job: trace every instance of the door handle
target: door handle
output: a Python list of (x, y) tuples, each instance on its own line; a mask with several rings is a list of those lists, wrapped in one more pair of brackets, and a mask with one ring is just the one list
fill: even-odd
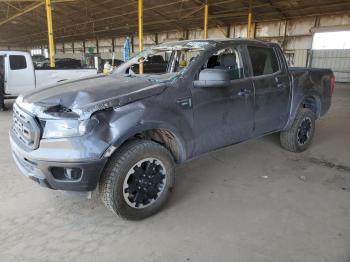
[(247, 97), (251, 94), (251, 90), (245, 89), (241, 89), (237, 94), (238, 96)]
[(277, 88), (278, 88), (280, 89), (285, 88), (285, 84), (283, 83), (277, 83)]
[(177, 100), (177, 104), (183, 109), (188, 109), (192, 108), (192, 100), (189, 96), (188, 98), (179, 99)]
[(282, 83), (278, 77), (275, 77), (275, 81), (276, 81), (277, 88), (281, 89), (286, 87), (286, 86), (283, 82)]

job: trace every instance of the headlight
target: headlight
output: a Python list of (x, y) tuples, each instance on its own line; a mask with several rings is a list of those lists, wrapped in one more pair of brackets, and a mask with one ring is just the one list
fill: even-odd
[(67, 120), (69, 119), (61, 120), (46, 120), (44, 129), (43, 138), (60, 138), (80, 136), (84, 135), (88, 133), (98, 124), (98, 120), (94, 118), (93, 118), (86, 120), (82, 121), (76, 120)]

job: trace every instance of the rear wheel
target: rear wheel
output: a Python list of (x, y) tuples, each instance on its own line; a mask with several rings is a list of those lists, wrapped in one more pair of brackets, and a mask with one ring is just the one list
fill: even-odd
[(121, 147), (111, 158), (100, 180), (100, 193), (102, 201), (106, 207), (115, 213), (124, 218), (132, 220), (139, 220), (150, 216), (160, 210), (165, 203), (169, 195), (174, 184), (174, 162), (172, 156), (168, 150), (159, 144), (152, 141), (142, 140), (137, 140), (128, 143)]
[(293, 152), (301, 152), (307, 149), (311, 143), (315, 130), (315, 115), (313, 111), (307, 108), (301, 108), (298, 113), (294, 121), (292, 126), (289, 130), (283, 131), (280, 134), (281, 145), (286, 149)]

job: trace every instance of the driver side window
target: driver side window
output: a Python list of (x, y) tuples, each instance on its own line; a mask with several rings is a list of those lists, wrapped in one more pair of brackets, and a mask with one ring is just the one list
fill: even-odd
[(215, 69), (224, 70), (228, 72), (231, 80), (241, 79), (245, 77), (244, 72), (242, 61), (239, 51), (235, 48), (231, 47), (227, 47), (219, 50), (210, 56), (209, 58), (204, 65), (202, 69)]

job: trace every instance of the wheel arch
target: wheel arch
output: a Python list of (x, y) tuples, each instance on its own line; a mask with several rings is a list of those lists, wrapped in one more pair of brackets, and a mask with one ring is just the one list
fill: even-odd
[(315, 113), (316, 119), (320, 117), (321, 111), (321, 102), (319, 96), (315, 95), (311, 95), (309, 96), (305, 96), (303, 100), (300, 103), (298, 108), (308, 108), (312, 110)]
[(285, 130), (289, 129), (292, 125), (300, 108), (310, 108), (315, 114), (317, 120), (320, 117), (321, 113), (321, 100), (318, 94), (309, 94), (301, 97), (296, 103), (292, 103), (292, 106), (289, 119), (283, 130)]
[(114, 151), (121, 147), (122, 145), (131, 140), (140, 139), (152, 140), (162, 145), (168, 149), (174, 158), (176, 163), (180, 163), (186, 160), (187, 154), (184, 140), (178, 131), (174, 128), (170, 126), (164, 124), (158, 123), (149, 123), (139, 126), (135, 127), (128, 131), (113, 142), (111, 146), (106, 150), (105, 155), (107, 157), (114, 153)]

